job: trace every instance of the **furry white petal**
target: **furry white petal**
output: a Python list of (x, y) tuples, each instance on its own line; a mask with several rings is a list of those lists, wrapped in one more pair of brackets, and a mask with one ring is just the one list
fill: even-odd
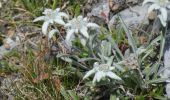
[(102, 78), (106, 77), (105, 76), (105, 73), (101, 71), (100, 71), (96, 73), (95, 76), (97, 80), (98, 83)]
[(54, 19), (55, 22), (61, 25), (65, 25), (65, 22), (60, 18), (56, 19), (58, 18)]
[(33, 20), (33, 22), (42, 21), (40, 20), (45, 20), (46, 17), (44, 16), (39, 16), (41, 17), (37, 17), (37, 18)]
[(69, 17), (66, 13), (62, 12), (59, 12), (58, 15), (66, 18), (69, 19)]
[(67, 32), (66, 38), (66, 42), (70, 42), (71, 40), (71, 36), (73, 35), (74, 31), (73, 29), (69, 30)]
[(90, 76), (95, 73), (95, 70), (93, 69), (89, 71), (88, 71), (83, 78), (84, 79), (88, 78)]
[(106, 76), (110, 77), (110, 78), (118, 80), (123, 80), (121, 78), (114, 73), (110, 71), (106, 73)]
[(89, 35), (87, 31), (87, 27), (84, 27), (80, 29), (81, 34), (82, 34), (84, 37), (89, 38)]
[(87, 27), (95, 28), (99, 28), (99, 26), (97, 24), (93, 23), (89, 23), (88, 22)]
[(45, 36), (47, 33), (48, 28), (49, 24), (49, 21), (45, 21), (42, 26), (42, 31)]

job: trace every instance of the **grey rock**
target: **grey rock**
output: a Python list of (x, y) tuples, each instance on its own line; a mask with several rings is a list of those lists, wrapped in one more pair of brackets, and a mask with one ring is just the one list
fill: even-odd
[(169, 82), (166, 86), (166, 93), (168, 94), (166, 94), (169, 99), (170, 97), (170, 84)]
[(110, 10), (108, 2), (108, 0), (99, 0), (98, 3), (95, 4), (92, 8), (92, 10), (90, 14), (88, 15), (94, 16), (106, 21), (107, 23), (108, 21), (108, 17)]
[(170, 82), (169, 84), (170, 80), (170, 28), (169, 30), (168, 28), (165, 42), (164, 55), (164, 63), (163, 72), (161, 73), (161, 77), (164, 78), (169, 78), (169, 79), (165, 81), (167, 82), (166, 89), (166, 93), (168, 98), (170, 98)]
[[(149, 23), (147, 18), (147, 14), (148, 8), (149, 7), (145, 6), (144, 7), (139, 5), (135, 5), (137, 6), (131, 7), (129, 8), (124, 10), (119, 13), (122, 18), (127, 26), (130, 27), (136, 27), (141, 24), (147, 24)], [(113, 16), (109, 22), (109, 26), (110, 28), (115, 27), (115, 26), (117, 22), (116, 17), (117, 19), (117, 14)]]
[(20, 43), (14, 41), (9, 44), (10, 45), (10, 49), (8, 51), (4, 46), (0, 46), (0, 60), (1, 58), (4, 54), (5, 54), (9, 52)]

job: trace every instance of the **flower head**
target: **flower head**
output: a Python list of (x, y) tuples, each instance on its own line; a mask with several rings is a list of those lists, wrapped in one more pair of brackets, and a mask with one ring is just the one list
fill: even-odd
[(107, 64), (100, 64), (97, 62), (95, 62), (93, 66), (94, 68), (86, 73), (86, 75), (82, 78), (85, 79), (95, 73), (95, 75), (93, 79), (93, 83), (95, 83), (97, 81), (98, 83), (101, 79), (107, 77), (105, 76), (112, 78), (112, 79), (121, 80), (121, 78), (111, 71), (116, 68), (110, 65), (113, 63), (109, 61), (108, 62)]
[(81, 33), (83, 36), (84, 37), (88, 39), (89, 38), (88, 29), (89, 27), (94, 28), (99, 28), (99, 26), (97, 24), (88, 22), (88, 19), (87, 18), (83, 18), (83, 16), (79, 15), (81, 16), (79, 16), (76, 18), (74, 18), (68, 22), (65, 26), (67, 29), (66, 41), (69, 42), (71, 41), (71, 37), (73, 37), (74, 33)]
[(148, 3), (152, 3), (152, 4), (148, 9), (148, 13), (149, 13), (154, 10), (159, 10), (160, 12), (159, 16), (158, 14), (158, 18), (159, 18), (161, 22), (164, 27), (166, 26), (167, 18), (167, 8), (170, 9), (170, 4), (169, 0), (146, 0), (143, 2), (143, 6), (144, 5)]
[(42, 30), (43, 34), (47, 34), (48, 27), (50, 23), (53, 24), (54, 22), (61, 25), (65, 25), (65, 23), (62, 18), (63, 17), (68, 18), (68, 15), (66, 13), (62, 12), (60, 12), (60, 8), (58, 8), (54, 10), (50, 9), (45, 9), (44, 13), (43, 11), (44, 16), (41, 16), (35, 19), (33, 22), (38, 22), (36, 21), (44, 20), (43, 27), (42, 25)]

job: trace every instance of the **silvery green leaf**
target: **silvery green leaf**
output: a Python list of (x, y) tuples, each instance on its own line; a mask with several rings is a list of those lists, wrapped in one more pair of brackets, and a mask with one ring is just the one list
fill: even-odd
[(113, 66), (117, 69), (122, 72), (125, 72), (124, 66), (123, 68), (121, 65), (114, 63), (113, 62)]
[(79, 98), (75, 91), (73, 90), (68, 90), (69, 95), (70, 95), (73, 100), (79, 100)]
[(129, 57), (130, 53), (130, 49), (127, 49), (124, 54), (124, 57), (127, 58)]
[(101, 53), (105, 56), (110, 56), (111, 54), (111, 50), (112, 46), (111, 48), (111, 43), (106, 41), (102, 41), (101, 46)]
[(168, 98), (170, 98), (170, 83), (167, 83), (166, 86), (166, 93)]
[(146, 84), (153, 84), (157, 83), (166, 82), (166, 80), (169, 78), (159, 78), (155, 79), (146, 81), (145, 85)]
[(157, 37), (152, 41), (151, 41), (150, 45), (154, 45), (155, 44), (159, 42), (157, 41), (160, 41), (162, 36), (160, 35)]
[(139, 47), (136, 52), (138, 55), (139, 55), (145, 52), (147, 50), (143, 47)]
[(100, 61), (100, 59), (96, 58), (82, 58), (78, 60), (78, 62), (82, 62), (91, 61)]
[(115, 57), (111, 56), (107, 61), (107, 63), (110, 67), (112, 65), (113, 59)]
[(67, 57), (61, 57), (61, 59), (67, 62), (72, 63), (73, 61), (73, 60)]
[(80, 41), (83, 46), (86, 46), (87, 39), (83, 38), (80, 38)]
[(144, 61), (146, 57), (147, 57), (155, 50), (152, 49), (148, 49), (150, 50), (147, 50), (146, 54), (142, 57), (141, 61)]
[(154, 66), (152, 64), (152, 67), (150, 63), (149, 66), (148, 64), (142, 72), (145, 76), (145, 79), (146, 81), (150, 79), (150, 76), (153, 74), (154, 70), (153, 72)]
[(112, 36), (108, 36), (108, 39), (111, 44), (112, 44), (114, 49), (115, 49), (116, 53), (114, 54), (118, 53), (118, 54), (121, 58), (122, 61), (124, 58), (124, 57), (121, 51), (115, 42), (111, 37)]
[(90, 68), (88, 68), (84, 65), (80, 63), (78, 63), (78, 62), (73, 60), (72, 63), (73, 65), (80, 68), (84, 70), (88, 70)]
[(110, 56), (111, 54), (111, 48), (112, 50), (111, 43), (109, 42), (107, 42), (106, 51), (107, 51), (107, 55)]
[(131, 30), (128, 29), (128, 28), (121, 17), (120, 15), (119, 18), (123, 27), (124, 31), (125, 31), (128, 38), (128, 42), (130, 46), (131, 46), (133, 51), (136, 55), (137, 57), (136, 49), (137, 51), (137, 45), (136, 47), (135, 39), (133, 38)]

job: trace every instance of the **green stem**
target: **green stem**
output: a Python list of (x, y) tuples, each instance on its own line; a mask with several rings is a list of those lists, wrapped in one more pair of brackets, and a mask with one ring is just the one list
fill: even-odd
[(52, 7), (53, 11), (56, 7), (57, 5), (57, 0), (54, 0)]

